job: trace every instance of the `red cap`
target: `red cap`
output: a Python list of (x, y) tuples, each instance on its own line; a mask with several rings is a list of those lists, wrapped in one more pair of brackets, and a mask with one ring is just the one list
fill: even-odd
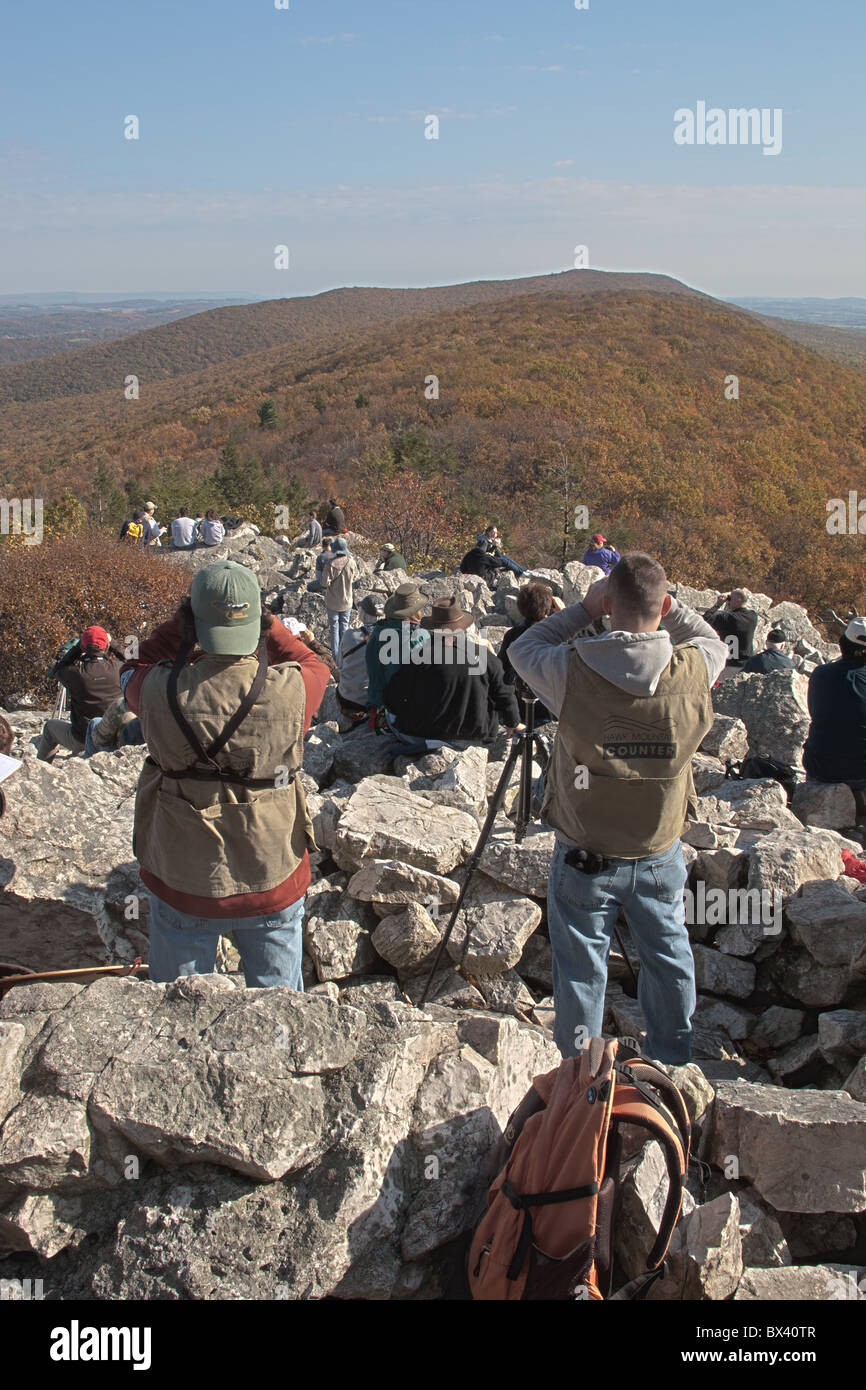
[(109, 635), (102, 627), (94, 625), (83, 630), (80, 635), (80, 642), (83, 649), (107, 650), (109, 646)]
[(597, 544), (602, 545), (606, 544), (604, 536), (599, 533), (596, 533), (591, 536), (591, 541)]

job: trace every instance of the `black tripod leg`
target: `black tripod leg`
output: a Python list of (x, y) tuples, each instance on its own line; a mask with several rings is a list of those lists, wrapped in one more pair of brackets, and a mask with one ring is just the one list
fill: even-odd
[(446, 929), (438, 948), (431, 970), (418, 1006), (423, 1008), (432, 982), (466, 896), (480, 859), (503, 801), (510, 777), (521, 751), (523, 739), (514, 740), (489, 807), (487, 815), (474, 850), (467, 863), (466, 875)]

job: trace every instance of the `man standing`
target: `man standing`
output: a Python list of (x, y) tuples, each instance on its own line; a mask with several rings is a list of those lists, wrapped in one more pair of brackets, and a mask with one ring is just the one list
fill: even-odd
[[(560, 720), (546, 782), (543, 816), (557, 833), (548, 891), (548, 923), (552, 947), (557, 1044), (563, 1056), (578, 1056), (586, 1039), (602, 1032), (608, 952), (619, 909), (623, 910), (640, 957), (638, 997), (647, 1025), (647, 1053), (662, 1062), (680, 1064), (691, 1059), (691, 1016), (696, 1000), (693, 960), (685, 924), (683, 897), (686, 874), (679, 840), (694, 793), (690, 760), (714, 721), (709, 692), (724, 665), (728, 650), (704, 620), (668, 594), (664, 569), (646, 553), (626, 553), (609, 576), (592, 585), (583, 601), (532, 625), (508, 650), (514, 669)], [(595, 637), (578, 635), (606, 612), (612, 630)]]
[(606, 540), (601, 533), (594, 533), (590, 539), (590, 544), (583, 557), (582, 564), (589, 566), (596, 566), (600, 568), (604, 575), (608, 575), (620, 559), (620, 554), (613, 546), (608, 546)]
[(721, 595), (714, 605), (704, 613), (707, 622), (727, 644), (729, 653), (728, 662), (730, 666), (741, 667), (752, 656), (754, 636), (758, 620), (758, 613), (747, 608), (748, 592), (742, 589), (735, 589), (728, 595)]
[(349, 627), (350, 615), (353, 604), (353, 584), (359, 573), (357, 563), (349, 552), (348, 545), (341, 535), (333, 541), (333, 558), (322, 574), (322, 580), (328, 617), (331, 649), (334, 660), (338, 660), (342, 637)]
[(150, 899), (150, 979), (159, 983), (214, 970), (218, 936), (231, 931), (240, 953), (248, 987), (286, 985), (302, 991), (302, 935), (304, 896), (311, 878), (308, 851), (314, 839), (298, 774), (303, 758), (303, 739), (328, 683), (328, 669), (272, 615), (263, 613), (257, 575), (233, 561), (218, 561), (198, 571), (188, 600), (142, 644), (138, 658), (124, 665), (123, 676), (127, 706), (139, 716), (149, 754), (141, 773), (136, 798), (133, 846)]

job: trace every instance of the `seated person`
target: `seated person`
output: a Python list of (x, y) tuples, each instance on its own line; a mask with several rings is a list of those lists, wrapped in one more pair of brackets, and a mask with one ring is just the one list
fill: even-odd
[(501, 721), (510, 735), (521, 723), (514, 689), (506, 684), (500, 661), (474, 631), (473, 618), (459, 608), (456, 597), (434, 604), (431, 616), (422, 620), (422, 628), (428, 632), (431, 641), (409, 663), (400, 665), (385, 684), (384, 697), (388, 726), (401, 744), (410, 752), (422, 754), (446, 745), (460, 749), (475, 744), (491, 745), (496, 739)]
[(501, 557), (491, 553), (485, 536), (480, 536), (472, 549), (465, 555), (460, 563), (459, 570), (460, 574), (475, 575), (481, 577), (490, 588), (495, 588), (497, 581), (497, 573), (506, 568), (504, 561)]
[(144, 738), (139, 720), (127, 706), (124, 695), (115, 700), (101, 717), (95, 717), (89, 721), (85, 739), (84, 756), (89, 757), (100, 751), (113, 751), (120, 747), (144, 744)]
[(608, 545), (606, 540), (601, 533), (596, 533), (591, 536), (589, 546), (584, 554), (582, 562), (584, 565), (600, 567), (604, 575), (608, 575), (621, 558), (619, 551)]
[(121, 696), (120, 678), (121, 658), (110, 649), (109, 634), (100, 626), (90, 626), (82, 631), (77, 642), (73, 643), (54, 667), (51, 673), (67, 691), (70, 704), (70, 720), (50, 719), (44, 724), (37, 747), (37, 757), (44, 761), (52, 761), (59, 745), (77, 754), (84, 751), (88, 723), (95, 716), (102, 716), (111, 704)]
[(181, 508), (178, 515), (171, 524), (173, 548), (187, 550), (193, 548), (195, 531), (202, 519), (200, 516), (194, 520), (190, 517), (189, 511), (185, 508)]
[[(535, 623), (564, 608), (562, 601), (555, 597), (550, 587), (542, 581), (533, 581), (521, 588), (516, 601), (521, 620), (506, 632), (500, 647), (499, 656), (506, 684), (514, 686), (517, 678), (508, 654), (510, 645)], [(535, 724), (539, 725), (553, 718), (549, 710), (538, 700), (535, 709)]]
[(866, 618), (858, 617), (850, 621), (840, 641), (841, 658), (819, 666), (809, 676), (808, 705), (811, 723), (802, 754), (808, 782), (846, 783), (854, 793), (858, 816), (866, 815)]
[(345, 515), (336, 498), (332, 497), (329, 500), (329, 510), (326, 515), (323, 528), (324, 535), (344, 535), (347, 529)]
[(342, 637), (338, 659), (337, 705), (345, 715), (355, 721), (367, 718), (367, 694), (369, 681), (366, 662), (366, 647), (373, 629), (384, 617), (383, 601), (379, 595), (369, 594), (362, 599), (357, 607), (362, 626), (349, 628)]
[(764, 651), (756, 654), (748, 659), (742, 669), (746, 673), (765, 674), (773, 670), (790, 669), (796, 669), (796, 664), (785, 652), (786, 641), (784, 632), (778, 629), (772, 629), (767, 636)]
[(383, 619), (375, 624), (367, 644), (365, 654), (368, 681), (366, 704), (368, 710), (377, 710), (382, 707), (384, 686), (394, 673), (395, 665), (405, 660), (410, 660), (415, 649), (430, 640), (428, 632), (419, 625), (428, 601), (414, 581), (406, 581), (385, 602)]
[(374, 573), (399, 569), (407, 572), (407, 563), (402, 554), (390, 543), (386, 543), (381, 547), (379, 559), (374, 567)]
[(202, 543), (207, 546), (218, 546), (225, 537), (226, 532), (225, 527), (214, 509), (208, 509), (204, 518), (199, 524), (198, 529)]
[(317, 518), (315, 510), (309, 510), (306, 530), (292, 540), (292, 545), (302, 548), (311, 548), (321, 545), (323, 537), (322, 527)]
[(740, 667), (752, 656), (754, 635), (758, 620), (758, 613), (747, 608), (748, 592), (742, 589), (734, 589), (727, 595), (721, 595), (714, 605), (704, 613), (704, 617), (708, 623), (726, 643), (730, 653), (727, 665)]
[(489, 525), (478, 538), (476, 545), (484, 545), (488, 554), (499, 559), (504, 567), (513, 573), (522, 575), (527, 571), (510, 557), (504, 553), (496, 525)]

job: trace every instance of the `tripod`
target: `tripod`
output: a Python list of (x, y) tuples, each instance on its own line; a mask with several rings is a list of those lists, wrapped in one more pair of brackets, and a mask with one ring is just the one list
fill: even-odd
[[(523, 708), (524, 728), (515, 735), (476, 845), (467, 863), (466, 874), (447, 926), (436, 953), (419, 1005), (423, 1008), (432, 982), (470, 887), (497, 816), (501, 808), (513, 770), (520, 759), (520, 776), (515, 825), (515, 843), (522, 843), (531, 818), (532, 780), (532, 750), (536, 750), (543, 770), (548, 760), (547, 750), (535, 728), (536, 698), (528, 687), (519, 681), (518, 697)], [(468, 931), (461, 956), (465, 959), (469, 937)]]
[[(548, 763), (548, 752), (535, 728), (535, 708), (538, 700), (522, 681), (518, 681), (518, 696), (524, 712), (524, 728), (515, 735), (476, 845), (467, 863), (465, 877), (445, 931), (438, 948), (418, 1006), (423, 1008), (443, 954), (465, 900), (502, 803), (515, 765), (520, 758), (520, 777), (514, 833), (515, 843), (521, 844), (531, 819), (532, 779), (532, 749), (536, 748), (543, 771)], [(618, 929), (614, 928), (614, 934), (629, 971), (636, 994), (638, 984)], [(461, 965), (468, 950), (469, 934), (467, 930), (461, 955)]]

